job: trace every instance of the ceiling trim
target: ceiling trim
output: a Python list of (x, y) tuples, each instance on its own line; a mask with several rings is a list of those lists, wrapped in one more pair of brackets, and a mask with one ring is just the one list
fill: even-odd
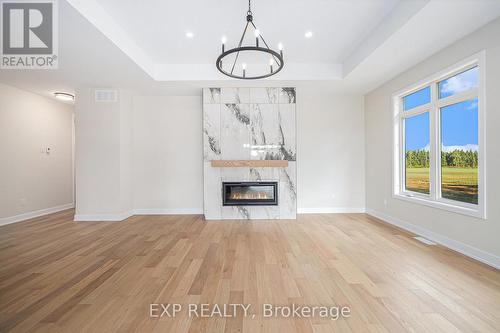
[[(142, 69), (145, 72), (152, 78), (157, 81), (190, 81), (194, 80), (199, 81), (232, 81), (234, 79), (221, 75), (216, 69), (215, 64), (168, 64), (154, 63), (140, 47), (136, 44), (104, 9), (96, 0), (67, 0), (70, 5), (74, 8)], [(285, 63), (286, 70), (279, 73), (271, 78), (265, 79), (269, 81), (284, 80), (339, 80), (343, 78), (343, 73), (342, 64), (328, 63), (314, 63), (310, 64), (302, 63)]]
[(129, 57), (145, 72), (151, 77), (155, 79), (154, 71), (155, 65), (147, 55), (129, 36), (115, 21), (112, 16), (108, 14), (96, 0), (67, 0), (70, 5), (74, 8), (122, 51)]
[[(327, 80), (344, 82), (355, 90), (365, 93), (379, 86), (414, 65), (476, 30), (500, 15), (500, 2), (483, 0), (479, 1), (456, 0), (452, 1), (432, 0), (409, 0), (400, 2), (371, 34), (341, 63), (295, 63), (285, 62), (285, 70), (264, 81), (304, 81)], [(154, 80), (163, 82), (188, 81), (205, 81), (230, 82), (234, 80), (221, 74), (216, 70), (215, 63), (191, 64), (169, 64), (155, 63), (117, 23), (96, 0), (66, 0), (74, 8)]]
[(412, 1), (405, 1), (398, 3), (390, 13), (372, 33), (364, 40), (357, 47), (343, 62), (344, 76), (346, 76), (354, 69), (375, 50), (379, 47), (392, 35), (396, 32), (414, 16), (428, 4), (430, 0), (416, 0)]
[[(217, 71), (215, 64), (157, 64), (155, 68), (154, 75), (155, 80), (160, 81), (211, 81), (215, 80), (222, 81), (233, 81), (237, 79), (226, 77)], [(268, 81), (295, 80), (340, 80), (343, 78), (342, 73), (342, 64), (315, 63), (311, 64), (295, 63), (285, 63), (286, 71), (282, 71), (271, 77), (264, 79)]]

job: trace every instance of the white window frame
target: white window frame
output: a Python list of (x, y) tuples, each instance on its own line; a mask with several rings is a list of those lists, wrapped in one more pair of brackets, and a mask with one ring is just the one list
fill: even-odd
[[(393, 109), (393, 198), (404, 200), (478, 218), (486, 219), (486, 133), (486, 125), (485, 72), (485, 51), (482, 51), (436, 74), (397, 92), (392, 95)], [(441, 197), (441, 143), (440, 108), (462, 102), (477, 97), (478, 101), (478, 205), (448, 199)], [(429, 112), (430, 132), (430, 195), (405, 190), (405, 154), (404, 119), (409, 117)], [(477, 66), (478, 68), (478, 87), (442, 99), (438, 99), (438, 82)], [(430, 86), (431, 94), (431, 102), (406, 111), (403, 108), (403, 97), (427, 87)]]

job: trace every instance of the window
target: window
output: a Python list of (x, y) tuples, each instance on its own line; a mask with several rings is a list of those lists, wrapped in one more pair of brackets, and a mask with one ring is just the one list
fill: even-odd
[(403, 98), (404, 104), (404, 111), (409, 110), (419, 106), (422, 105), (429, 103), (431, 98), (430, 89), (430, 87), (427, 87), (408, 95)]
[(485, 89), (481, 83), (484, 61), (484, 54), (472, 58), (412, 87), (394, 95), (395, 116), (394, 180), (394, 193), (395, 197), (477, 217), (485, 217), (484, 190), (484, 137), (483, 113), (484, 97), (482, 93)]
[(478, 98), (468, 100), (440, 108), (441, 128), (441, 193), (443, 198), (474, 204), (478, 204)]
[(430, 141), (429, 120), (429, 112), (425, 112), (418, 115), (408, 117), (404, 119), (405, 147), (405, 190), (430, 195), (430, 176), (429, 169), (430, 165), (429, 152)]

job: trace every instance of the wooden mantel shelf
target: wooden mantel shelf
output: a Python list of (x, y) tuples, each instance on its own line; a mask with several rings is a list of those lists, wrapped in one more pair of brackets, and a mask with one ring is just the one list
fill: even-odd
[(288, 160), (211, 160), (211, 167), (288, 167)]

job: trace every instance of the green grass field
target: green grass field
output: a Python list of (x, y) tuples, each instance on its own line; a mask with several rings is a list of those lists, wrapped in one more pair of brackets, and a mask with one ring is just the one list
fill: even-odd
[[(444, 167), (442, 170), (442, 197), (467, 203), (478, 204), (478, 168), (456, 168)], [(429, 192), (429, 168), (406, 168), (406, 190), (428, 194)]]

